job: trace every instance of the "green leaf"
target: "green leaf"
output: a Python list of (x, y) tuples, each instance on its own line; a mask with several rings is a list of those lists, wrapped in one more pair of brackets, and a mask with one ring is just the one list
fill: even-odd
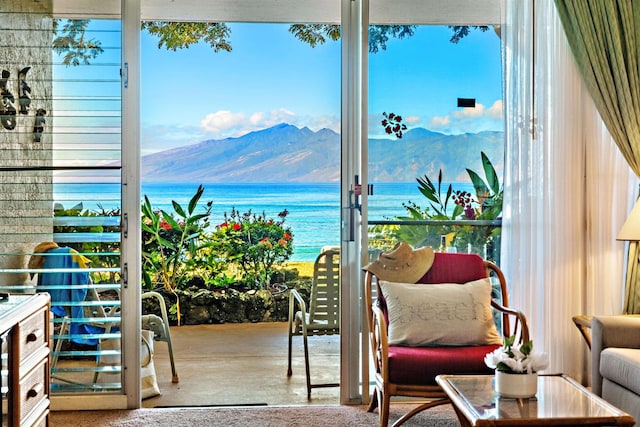
[(520, 350), (525, 356), (530, 354), (533, 348), (533, 341), (529, 341), (525, 343), (524, 343), (521, 345)]
[(176, 251), (177, 249), (177, 248), (173, 243), (166, 239), (162, 237), (159, 237), (159, 241), (161, 245), (173, 251)]
[(448, 188), (444, 204), (443, 214), (444, 213), (446, 214), (448, 202), (449, 201), (452, 194), (452, 185), (450, 184)]
[(145, 195), (144, 198), (144, 202), (142, 206), (142, 212), (144, 216), (150, 217), (154, 215), (152, 207), (149, 199), (147, 195)]
[(148, 225), (144, 223), (141, 223), (141, 226), (142, 230), (150, 233), (154, 233), (156, 231), (153, 229)]
[(150, 276), (147, 272), (143, 270), (143, 282), (145, 286), (145, 288), (149, 290), (153, 289), (153, 285), (152, 280)]
[(451, 219), (455, 219), (462, 214), (463, 210), (463, 207), (460, 205), (456, 205), (454, 208), (453, 213), (452, 211)]
[(504, 337), (504, 347), (512, 347), (515, 341), (515, 336)]
[(505, 372), (512, 372), (511, 368), (506, 364), (503, 362), (499, 362), (496, 366), (496, 370), (498, 371)]
[(500, 185), (498, 177), (494, 167), (489, 159), (485, 153), (481, 152), (482, 161), (483, 167), (487, 181), (488, 186), (489, 186), (494, 194), (498, 194), (500, 191)]
[(192, 224), (196, 223), (202, 219), (205, 218), (206, 218), (211, 214), (206, 213), (204, 214), (199, 214), (189, 217), (187, 221), (187, 224)]
[(487, 197), (489, 194), (489, 190), (486, 185), (483, 179), (475, 172), (469, 169), (466, 169), (472, 183), (476, 192), (477, 198), (483, 197)]
[(191, 199), (188, 205), (188, 210), (190, 215), (194, 212), (199, 201), (204, 191), (204, 188), (202, 184), (200, 184), (196, 192), (192, 198)]
[(419, 185), (419, 191), (428, 199), (436, 203), (439, 203), (439, 199), (436, 195), (436, 190), (434, 185), (427, 175), (422, 178), (417, 178)]
[(180, 204), (174, 200), (172, 200), (172, 205), (174, 209), (175, 212), (180, 216), (184, 218), (188, 217), (187, 216), (187, 215)]

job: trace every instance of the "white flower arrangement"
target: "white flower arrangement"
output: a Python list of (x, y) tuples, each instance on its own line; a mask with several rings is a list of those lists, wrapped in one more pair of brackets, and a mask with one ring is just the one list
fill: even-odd
[(516, 374), (533, 373), (546, 368), (548, 364), (548, 357), (546, 353), (533, 353), (533, 342), (531, 341), (521, 344), (514, 344), (515, 340), (515, 336), (505, 338), (504, 346), (486, 355), (484, 360), (486, 365), (491, 368), (501, 372)]

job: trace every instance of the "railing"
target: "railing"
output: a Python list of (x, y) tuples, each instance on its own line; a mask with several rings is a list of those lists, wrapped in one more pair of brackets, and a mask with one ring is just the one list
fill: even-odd
[(445, 241), (445, 250), (451, 252), (475, 253), (499, 265), (500, 259), (500, 244), (502, 219), (495, 220), (373, 220), (368, 222), (369, 236), (369, 253), (371, 258), (375, 258), (379, 252), (389, 249), (399, 241), (404, 241), (415, 247), (430, 246), (437, 250), (441, 250), (443, 236)]

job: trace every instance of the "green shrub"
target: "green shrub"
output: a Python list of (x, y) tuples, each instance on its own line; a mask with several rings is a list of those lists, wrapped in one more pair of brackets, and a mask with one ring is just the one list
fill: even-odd
[(216, 226), (216, 230), (211, 237), (211, 244), (215, 249), (229, 264), (237, 266), (240, 274), (239, 278), (245, 286), (252, 288), (263, 289), (271, 286), (271, 279), (275, 272), (274, 267), (286, 261), (291, 257), (293, 250), (293, 236), (290, 228), (284, 225), (285, 219), (288, 213), (287, 209), (280, 212), (277, 220), (267, 218), (265, 213), (260, 215), (252, 213), (251, 210), (242, 214), (234, 208), (228, 216), (225, 212), (224, 222)]

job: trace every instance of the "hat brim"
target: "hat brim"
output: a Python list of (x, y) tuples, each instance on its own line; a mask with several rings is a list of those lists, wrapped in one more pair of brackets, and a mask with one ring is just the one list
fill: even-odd
[(435, 256), (433, 248), (429, 247), (425, 247), (414, 249), (409, 245), (405, 243), (401, 243), (392, 250), (388, 252), (381, 253), (378, 259), (364, 267), (363, 270), (368, 271), (375, 275), (382, 280), (406, 283), (415, 283), (427, 273), (432, 266)]

